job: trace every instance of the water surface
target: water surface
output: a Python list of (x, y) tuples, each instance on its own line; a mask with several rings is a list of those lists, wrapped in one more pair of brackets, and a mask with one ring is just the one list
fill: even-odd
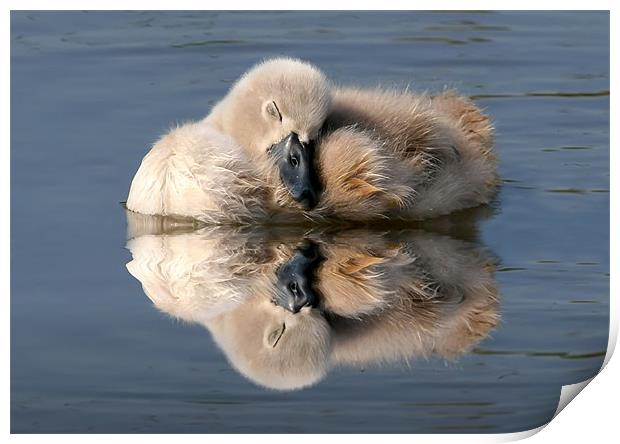
[[(556, 410), (561, 385), (579, 382), (596, 374), (602, 363), (607, 345), (609, 314), (609, 14), (585, 12), (384, 12), (233, 13), (219, 12), (12, 12), (11, 20), (11, 431), (15, 432), (515, 432), (546, 423)], [(243, 71), (263, 57), (285, 54), (311, 60), (339, 83), (396, 85), (421, 90), (453, 88), (473, 97), (495, 120), (502, 186), (496, 202), (480, 214), (453, 217), (447, 229), (430, 223), (424, 230), (495, 257), (500, 321), (470, 352), (453, 360), (437, 356), (413, 358), (404, 363), (362, 366), (338, 365), (311, 387), (285, 393), (262, 388), (238, 373), (229, 363), (203, 326), (173, 319), (156, 308), (124, 266), (133, 258), (126, 248), (126, 215), (117, 202), (125, 200), (132, 175), (152, 142), (174, 124), (203, 117)]]

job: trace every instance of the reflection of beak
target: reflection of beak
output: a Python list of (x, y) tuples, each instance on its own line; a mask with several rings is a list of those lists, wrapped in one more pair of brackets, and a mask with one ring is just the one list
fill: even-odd
[(308, 286), (300, 286), (300, 291), (299, 295), (294, 296), (288, 299), (288, 303), (285, 308), (294, 314), (299, 312), (302, 308), (307, 307), (311, 307), (315, 303), (316, 299), (314, 291)]
[(301, 204), (305, 210), (309, 210), (315, 207), (318, 202), (319, 187), (314, 166), (313, 149), (312, 145), (305, 145), (300, 142), (296, 133), (290, 133), (287, 137), (272, 147), (279, 159), (277, 164), (280, 172), (281, 179), (293, 199)]
[(291, 259), (278, 270), (277, 275), (277, 284), (278, 290), (275, 299), (275, 303), (293, 313), (298, 313), (302, 308), (316, 306), (318, 300), (318, 296), (313, 287), (314, 271), (320, 262), (321, 258), (318, 251), (318, 245), (312, 243), (299, 249)]

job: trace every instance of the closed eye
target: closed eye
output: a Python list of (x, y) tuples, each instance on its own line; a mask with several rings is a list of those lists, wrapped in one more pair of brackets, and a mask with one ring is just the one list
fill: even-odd
[(281, 122), (282, 120), (282, 116), (275, 102), (276, 101), (273, 101), (267, 105), (267, 110), (270, 115)]
[(285, 323), (282, 323), (282, 325), (274, 330), (269, 334), (268, 342), (272, 345), (272, 348), (275, 348), (282, 337), (286, 328), (286, 327)]

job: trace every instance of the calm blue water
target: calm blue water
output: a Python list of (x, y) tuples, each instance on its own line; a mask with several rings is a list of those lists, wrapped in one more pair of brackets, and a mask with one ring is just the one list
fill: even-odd
[[(561, 386), (595, 376), (605, 357), (609, 320), (609, 14), (588, 12), (392, 13), (96, 12), (15, 12), (11, 14), (11, 430), (17, 432), (514, 432), (546, 424), (556, 409)], [(339, 366), (311, 388), (285, 393), (265, 390), (235, 372), (202, 326), (175, 321), (156, 309), (124, 266), (132, 257), (125, 247), (126, 219), (119, 202), (125, 200), (132, 175), (152, 142), (175, 123), (203, 117), (241, 73), (263, 57), (287, 54), (313, 61), (339, 83), (410, 85), (419, 90), (453, 87), (473, 97), (495, 120), (503, 186), (489, 214), (474, 220), (474, 235), (459, 233), (459, 218), (449, 235), (498, 257), (496, 279), (501, 300), (499, 326), (469, 354), (454, 361), (414, 359), (410, 363), (367, 367)]]

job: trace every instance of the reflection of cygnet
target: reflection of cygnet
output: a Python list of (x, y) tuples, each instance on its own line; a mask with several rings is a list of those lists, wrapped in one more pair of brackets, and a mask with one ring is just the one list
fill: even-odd
[[(141, 283), (146, 294), (159, 309), (173, 316), (205, 326), (233, 366), (242, 374), (259, 385), (280, 390), (290, 390), (309, 386), (321, 380), (332, 366), (342, 364), (358, 366), (382, 362), (395, 362), (436, 355), (450, 359), (469, 350), (495, 327), (499, 319), (497, 291), (493, 277), (493, 264), (488, 255), (472, 244), (429, 233), (411, 230), (385, 234), (364, 230), (346, 231), (335, 235), (327, 232), (306, 232), (292, 227), (249, 230), (234, 230), (221, 228), (202, 228), (189, 233), (138, 234), (127, 243), (134, 259), (126, 267)], [(152, 224), (142, 224), (152, 233)]]
[(247, 261), (250, 257), (242, 235), (233, 231), (223, 235), (215, 229), (203, 229), (199, 233), (193, 232), (170, 235), (164, 234), (158, 235), (148, 234), (130, 239), (127, 244), (133, 258), (127, 265), (128, 271), (141, 282), (144, 292), (159, 309), (175, 317), (194, 322), (201, 322), (233, 307), (246, 299), (253, 283), (249, 277), (258, 265)]

